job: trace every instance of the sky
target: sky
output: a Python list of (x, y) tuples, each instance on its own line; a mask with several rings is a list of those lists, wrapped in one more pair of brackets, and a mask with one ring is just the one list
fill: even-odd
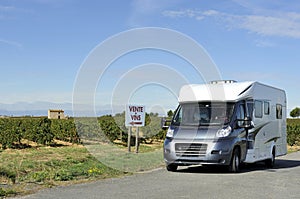
[[(43, 101), (57, 103), (72, 103), (74, 99), (74, 93), (83, 68), (97, 49), (103, 47), (104, 42), (112, 40), (117, 36), (129, 31), (152, 27), (166, 29), (186, 36), (199, 44), (215, 65), (222, 79), (231, 79), (239, 81), (259, 81), (285, 90), (288, 98), (288, 111), (300, 105), (299, 81), (300, 69), (300, 3), (295, 0), (290, 1), (280, 0), (214, 0), (210, 1), (200, 0), (100, 0), (0, 0), (0, 91), (1, 95), (0, 103), (9, 104), (20, 102), (33, 103)], [(204, 83), (204, 78), (195, 71), (189, 62), (181, 57), (171, 52), (151, 48), (131, 51), (121, 55), (111, 62), (102, 74), (93, 74), (98, 78), (96, 83), (90, 87), (87, 82), (86, 88), (91, 90), (94, 102), (100, 110), (105, 107), (122, 107), (124, 103), (145, 104), (149, 111), (155, 111), (159, 109), (163, 111), (176, 108), (178, 90), (183, 82), (192, 83)], [(112, 49), (107, 47), (107, 52), (112, 52), (135, 40), (124, 40)], [(133, 82), (140, 83), (137, 87), (130, 87)], [(101, 61), (105, 53), (97, 55)], [(162, 83), (164, 79), (168, 80), (168, 84)], [(115, 113), (121, 109), (115, 108)], [(179, 75), (177, 80), (174, 76)]]

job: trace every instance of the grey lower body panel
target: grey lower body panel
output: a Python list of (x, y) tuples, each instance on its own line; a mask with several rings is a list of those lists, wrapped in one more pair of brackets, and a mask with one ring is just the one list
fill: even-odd
[(171, 164), (182, 165), (229, 165), (230, 163), (232, 151), (233, 141), (231, 140), (224, 140), (220, 141), (212, 140), (191, 140), (193, 141), (178, 139), (180, 140), (172, 139), (166, 139), (164, 143), (164, 159), (167, 165)]

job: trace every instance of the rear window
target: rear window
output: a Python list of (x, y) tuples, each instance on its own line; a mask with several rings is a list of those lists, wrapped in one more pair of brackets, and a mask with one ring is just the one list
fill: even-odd
[(280, 104), (276, 104), (276, 118), (278, 119), (282, 119), (282, 105)]

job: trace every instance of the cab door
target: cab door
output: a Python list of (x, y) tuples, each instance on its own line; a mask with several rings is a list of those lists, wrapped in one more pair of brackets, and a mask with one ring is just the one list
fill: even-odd
[(246, 108), (245, 103), (246, 102), (242, 101), (238, 103), (237, 104), (236, 111), (235, 113), (236, 117), (234, 127), (235, 131), (236, 131), (239, 144), (239, 145), (241, 149), (241, 160), (244, 161), (246, 157), (247, 149), (247, 136), (245, 128), (240, 127), (243, 126), (243, 121), (241, 120), (244, 120), (246, 115)]

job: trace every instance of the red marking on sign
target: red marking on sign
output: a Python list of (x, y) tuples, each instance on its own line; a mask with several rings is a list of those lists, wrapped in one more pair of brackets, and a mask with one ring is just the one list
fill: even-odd
[(142, 122), (131, 122), (128, 124), (135, 125), (142, 125)]

